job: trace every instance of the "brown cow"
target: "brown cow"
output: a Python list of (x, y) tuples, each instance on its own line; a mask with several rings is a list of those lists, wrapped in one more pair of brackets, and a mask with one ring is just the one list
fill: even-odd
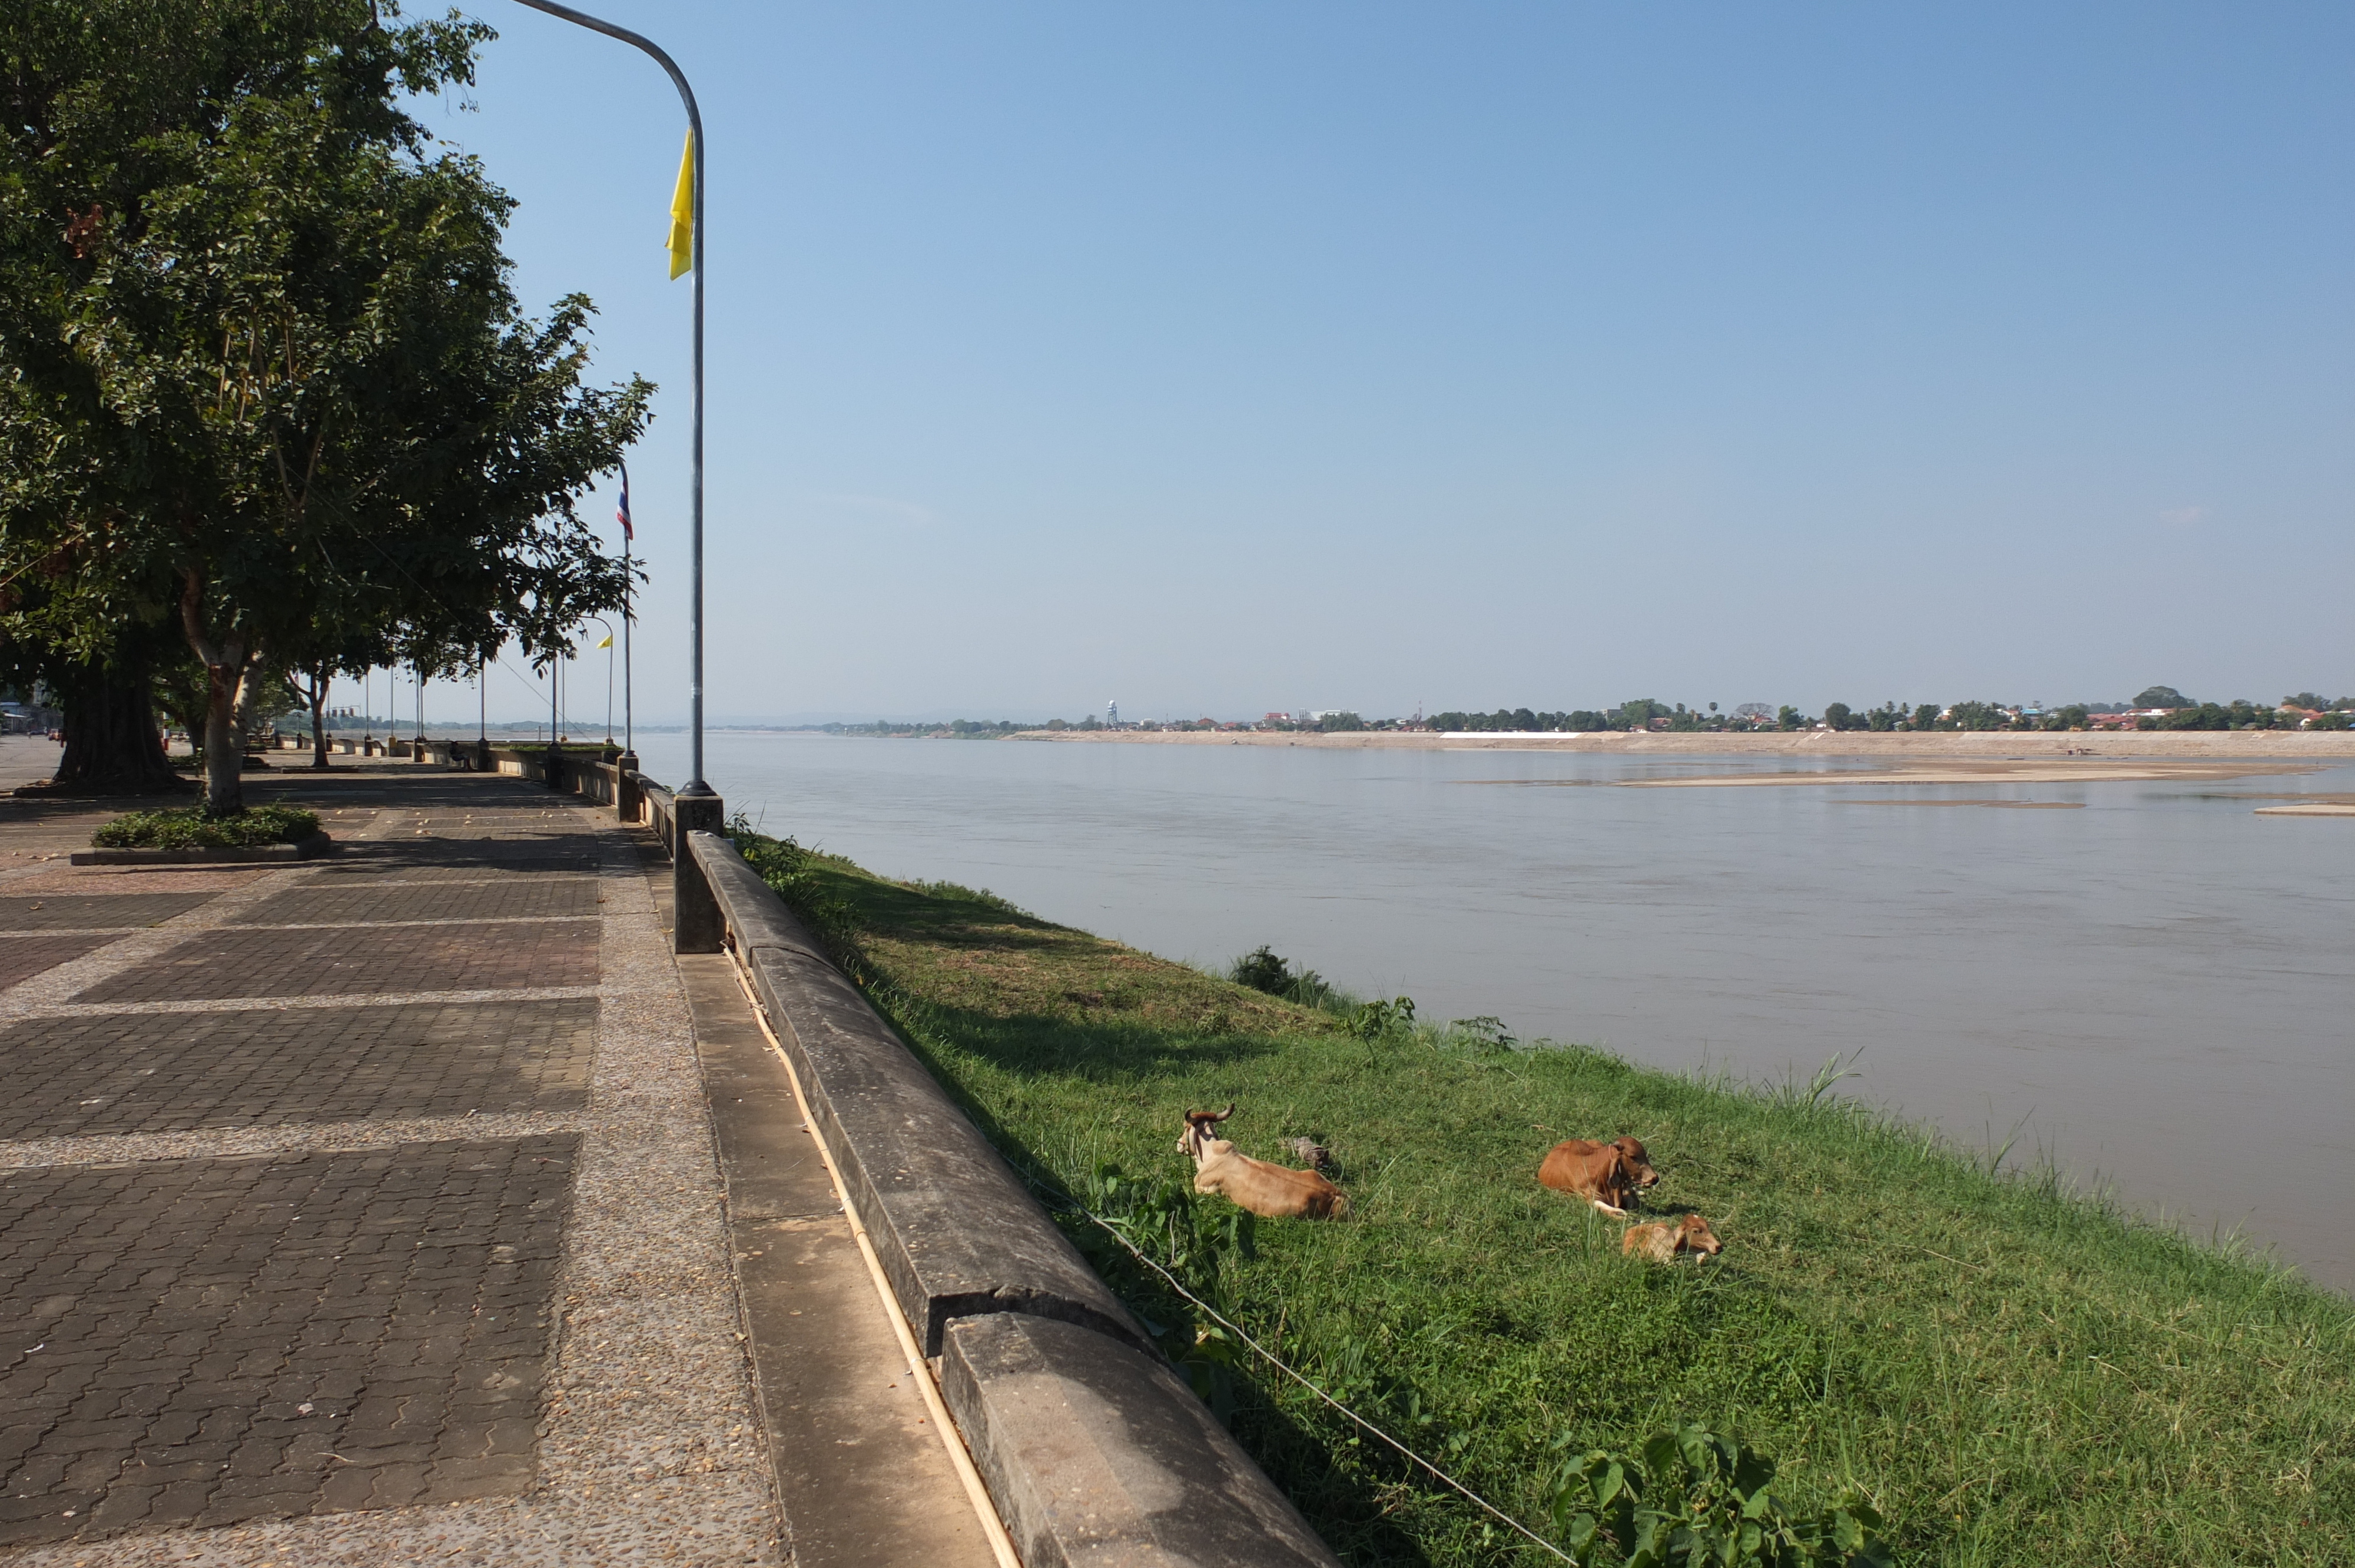
[(1198, 1192), (1222, 1194), (1253, 1213), (1271, 1218), (1320, 1218), (1343, 1216), (1348, 1210), (1348, 1199), (1329, 1180), (1315, 1171), (1287, 1169), (1239, 1153), (1231, 1142), (1216, 1136), (1215, 1128), (1235, 1112), (1231, 1102), (1224, 1112), (1188, 1111), (1178, 1150), (1197, 1160), (1194, 1186)]
[(1600, 1144), (1582, 1139), (1568, 1139), (1553, 1147), (1542, 1162), (1538, 1178), (1543, 1185), (1589, 1199), (1597, 1209), (1614, 1217), (1624, 1218), (1638, 1190), (1657, 1184), (1658, 1174), (1650, 1165), (1645, 1146), (1634, 1137), (1621, 1137), (1610, 1144)]
[(1657, 1223), (1631, 1226), (1623, 1236), (1623, 1255), (1638, 1255), (1657, 1262), (1667, 1263), (1682, 1251), (1712, 1255), (1721, 1252), (1722, 1245), (1705, 1219), (1696, 1213), (1688, 1213), (1675, 1224)]

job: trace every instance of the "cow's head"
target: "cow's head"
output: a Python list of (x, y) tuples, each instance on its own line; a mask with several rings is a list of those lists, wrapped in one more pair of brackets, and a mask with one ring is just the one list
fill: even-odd
[(1623, 1136), (1615, 1140), (1612, 1146), (1622, 1157), (1625, 1177), (1636, 1189), (1646, 1189), (1659, 1181), (1659, 1173), (1649, 1164), (1647, 1152), (1642, 1142), (1631, 1136)]
[(1236, 1107), (1232, 1102), (1222, 1112), (1187, 1111), (1185, 1120), (1185, 1128), (1178, 1145), (1179, 1151), (1194, 1159), (1199, 1163), (1207, 1157), (1208, 1145), (1218, 1140), (1217, 1126), (1232, 1116)]
[(1722, 1244), (1705, 1219), (1696, 1213), (1687, 1213), (1680, 1222), (1678, 1228), (1678, 1243), (1683, 1248), (1700, 1254), (1713, 1255), (1721, 1251)]

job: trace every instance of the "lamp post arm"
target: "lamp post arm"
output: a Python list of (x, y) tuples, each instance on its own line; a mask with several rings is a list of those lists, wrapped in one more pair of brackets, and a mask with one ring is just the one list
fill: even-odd
[(704, 779), (704, 529), (703, 525), (704, 460), (705, 140), (697, 101), (680, 68), (665, 50), (642, 35), (551, 0), (517, 0), (521, 4), (629, 44), (649, 55), (664, 68), (680, 94), (689, 120), (693, 164), (691, 237), (692, 310), (691, 497), (690, 703), (691, 738), (688, 779), (677, 793), (695, 798), (715, 793)]

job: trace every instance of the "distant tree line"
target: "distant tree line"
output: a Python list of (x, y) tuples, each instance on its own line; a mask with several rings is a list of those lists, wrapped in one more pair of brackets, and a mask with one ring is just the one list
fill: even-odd
[(986, 721), (964, 720), (900, 723), (879, 719), (870, 724), (830, 723), (803, 727), (831, 735), (860, 736), (964, 738), (997, 738), (1023, 730), (1042, 727), (1033, 724), (1018, 724), (1010, 720)]
[[(1833, 702), (1817, 717), (1789, 705), (1742, 704), (1728, 714), (1711, 703), (1700, 708), (1639, 697), (1603, 710), (1540, 711), (1526, 707), (1484, 713), (1451, 710), (1423, 717), (1368, 719), (1352, 711), (1327, 712), (1313, 719), (1274, 715), (1256, 722), (1198, 720), (1124, 722), (1123, 730), (1161, 732), (1256, 730), (1295, 733), (1338, 733), (1429, 730), (1477, 733), (1589, 733), (1640, 729), (1669, 733), (1737, 733), (1814, 730), (1875, 732), (2069, 731), (2090, 728), (2094, 715), (2133, 715), (2136, 726), (2147, 729), (2355, 728), (2355, 696), (2328, 700), (2311, 692), (2296, 693), (2275, 708), (2238, 698), (2230, 703), (2195, 702), (2169, 686), (2147, 687), (2131, 704), (2071, 704), (2051, 709), (1974, 699), (1951, 704), (1888, 702), (1865, 710)], [(1075, 722), (1054, 717), (1040, 724), (962, 720), (901, 723), (889, 721), (805, 726), (834, 735), (900, 737), (993, 738), (1026, 730), (1094, 732), (1107, 728), (1102, 718), (1092, 714)]]
[(1862, 711), (1841, 702), (1828, 705), (1818, 718), (1788, 705), (1743, 704), (1728, 715), (1710, 703), (1705, 710), (1636, 698), (1610, 709), (1556, 712), (1500, 708), (1491, 713), (1448, 711), (1431, 715), (1429, 728), (1459, 732), (1570, 732), (1644, 729), (1668, 732), (1723, 732), (1829, 730), (1882, 732), (2036, 730), (2062, 731), (2090, 728), (2094, 715), (2135, 714), (2134, 726), (2146, 729), (2355, 728), (2355, 696), (2328, 700), (2310, 691), (2286, 696), (2277, 707), (2238, 698), (2229, 703), (2196, 702), (2169, 686), (2147, 687), (2129, 704), (2071, 704), (2050, 709), (1982, 700), (1909, 705), (1892, 701)]

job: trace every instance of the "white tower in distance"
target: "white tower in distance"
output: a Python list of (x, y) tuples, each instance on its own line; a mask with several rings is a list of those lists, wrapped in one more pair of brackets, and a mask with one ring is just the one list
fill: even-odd
[(1118, 707), (1116, 700), (1108, 701), (1105, 722), (1107, 728), (1116, 729), (1119, 726)]

